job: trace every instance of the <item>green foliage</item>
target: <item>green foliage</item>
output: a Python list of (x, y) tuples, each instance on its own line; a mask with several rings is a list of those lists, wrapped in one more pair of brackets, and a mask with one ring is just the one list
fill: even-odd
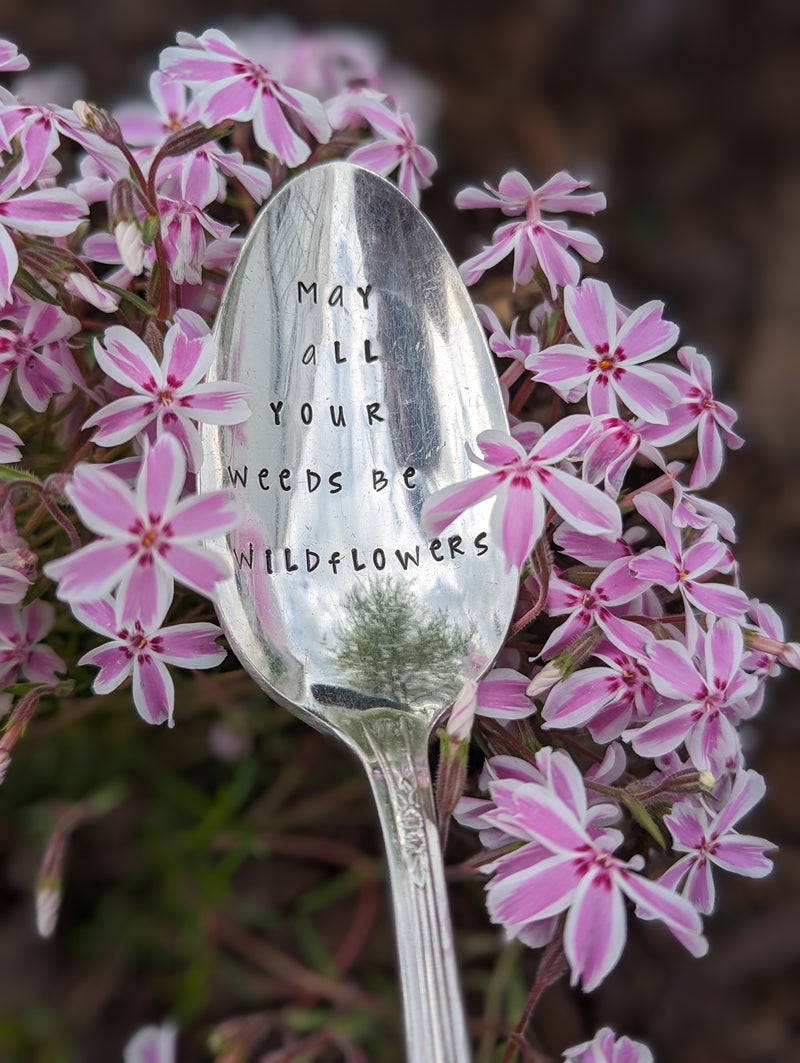
[[(24, 933), (3, 931), (7, 957), (0, 972), (0, 1060), (40, 1063), (105, 1063), (123, 1052), (113, 1039), (170, 1017), (181, 1025), (181, 1063), (210, 1061), (207, 1044), (212, 1025), (232, 1015), (269, 1007), (274, 1015), (272, 1047), (291, 1031), (321, 1031), (354, 1041), (369, 1058), (393, 1062), (386, 1043), (401, 1044), (395, 985), (393, 944), (385, 913), (382, 863), (366, 781), (340, 749), (269, 702), (239, 670), (178, 680), (175, 730), (149, 728), (131, 712), (128, 691), (91, 699), (71, 697), (45, 702), (16, 749), (4, 783), (0, 819), (0, 858), (13, 859), (18, 872), (5, 881), (4, 914), (7, 928), (24, 926)], [(58, 817), (79, 806), (86, 815), (69, 837), (63, 876), (62, 909), (54, 938), (44, 942), (34, 935), (31, 899), (37, 867)], [(40, 995), (32, 1002), (28, 983), (1, 985), (16, 968), (32, 971)], [(349, 936), (345, 969), (336, 960)]]

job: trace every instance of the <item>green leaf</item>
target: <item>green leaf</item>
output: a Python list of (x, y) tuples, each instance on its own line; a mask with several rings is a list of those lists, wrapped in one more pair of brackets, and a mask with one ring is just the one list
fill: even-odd
[(52, 305), (59, 305), (58, 299), (51, 294), (34, 276), (21, 266), (19, 266), (14, 279), (16, 284), (27, 294), (34, 298)]
[(142, 298), (127, 290), (116, 286), (104, 281), (100, 281), (100, 286), (120, 296), (123, 301), (128, 304), (149, 316), (155, 316), (158, 311)]
[(624, 798), (625, 804), (633, 817), (654, 839), (662, 849), (666, 849), (666, 843), (662, 832), (655, 820), (647, 810), (642, 803), (631, 797), (626, 795)]
[(25, 470), (17, 466), (12, 466), (0, 465), (0, 482), (13, 483), (27, 483), (41, 488), (42, 482), (36, 475)]
[(48, 689), (40, 682), (23, 682), (9, 685), (3, 688), (3, 692), (18, 696), (23, 696), (35, 690), (43, 690), (43, 696), (67, 697), (71, 695), (75, 688), (75, 681), (71, 679), (67, 679), (59, 682), (52, 687)]
[(159, 229), (160, 220), (158, 216), (152, 215), (147, 215), (144, 219), (141, 226), (142, 239), (144, 243), (149, 245), (154, 241)]

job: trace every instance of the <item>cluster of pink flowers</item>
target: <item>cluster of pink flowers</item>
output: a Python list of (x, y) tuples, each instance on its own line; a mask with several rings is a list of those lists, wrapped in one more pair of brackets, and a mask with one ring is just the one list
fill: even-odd
[[(173, 721), (174, 691), (167, 665), (207, 669), (223, 660), (219, 628), (211, 622), (165, 624), (177, 586), (213, 600), (228, 567), (200, 545), (203, 539), (233, 529), (241, 514), (228, 496), (193, 498), (193, 475), (203, 462), (198, 423), (237, 425), (251, 414), (247, 387), (204, 379), (216, 355), (210, 327), (226, 276), (255, 211), (294, 167), (351, 151), (364, 164), (386, 174), (396, 171), (403, 190), (416, 201), (436, 166), (433, 155), (417, 143), (412, 121), (379, 86), (368, 50), (297, 39), (298, 62), (283, 54), (281, 64), (295, 70), (285, 79), (272, 73), (258, 55), (246, 55), (224, 32), (210, 30), (198, 37), (180, 33), (177, 46), (165, 49), (150, 82), (151, 102), (120, 105), (115, 115), (79, 101), (72, 109), (27, 102), (24, 95), (0, 89), (0, 387), (7, 423), (0, 427), (0, 461), (24, 463), (25, 473), (9, 471), (3, 483), (0, 600), (9, 614), (2, 627), (8, 683), (19, 676), (52, 688), (67, 666), (55, 653), (31, 640), (46, 637), (53, 610), (38, 599), (40, 574), (56, 582), (56, 594), (88, 629), (108, 639), (77, 662), (99, 667), (94, 692), (108, 693), (130, 677), (134, 704), (148, 722)], [(58, 475), (38, 476), (36, 447), (48, 448), (31, 430), (47, 410), (54, 415), (56, 446), (67, 453)], [(56, 518), (75, 549), (67, 557), (38, 547), (43, 516)], [(12, 44), (2, 42), (0, 69), (18, 73), (29, 65)], [(302, 79), (327, 85), (325, 100), (307, 90)], [(24, 537), (19, 530), (33, 505), (39, 508)], [(64, 176), (64, 147), (71, 143), (71, 172)], [(72, 517), (96, 537), (87, 543)], [(89, 211), (105, 223), (90, 228)], [(40, 465), (52, 471), (53, 455)]]
[[(508, 173), (495, 189), (464, 191), (456, 201), (464, 208), (494, 207), (518, 219), (499, 226), (490, 245), (461, 267), (468, 284), (513, 252), (513, 281), (529, 287), (531, 312), (505, 330), (491, 308), (481, 308), (493, 351), (506, 362), (502, 377), (509, 397), (510, 435), (491, 430), (477, 437), (476, 475), (425, 500), (422, 523), (436, 535), (472, 506), (491, 505), (490, 527), (510, 566), (520, 571), (520, 596), (510, 638), (497, 669), (462, 693), (449, 726), (446, 758), (475, 720), (491, 750), (478, 785), (488, 796), (464, 797), (455, 807), (456, 820), (481, 833), (489, 913), (510, 934), (533, 946), (559, 947), (576, 983), (591, 991), (613, 969), (626, 940), (625, 898), (641, 919), (660, 919), (695, 956), (707, 949), (700, 918), (714, 908), (712, 866), (755, 878), (769, 873), (769, 841), (737, 832), (735, 825), (763, 794), (763, 780), (745, 765), (738, 726), (760, 710), (765, 680), (785, 664), (797, 666), (797, 646), (786, 642), (777, 615), (741, 590), (731, 544), (735, 539), (733, 516), (698, 493), (711, 485), (721, 470), (725, 447), (740, 447), (733, 410), (714, 395), (710, 362), (693, 348), (678, 345), (678, 330), (656, 300), (631, 310), (618, 303), (606, 282), (580, 275), (580, 259), (597, 262), (601, 250), (594, 238), (551, 214), (596, 212), (606, 201), (563, 172), (535, 190), (519, 173)], [(637, 824), (649, 833), (649, 845), (625, 860), (616, 854)], [(690, 468), (670, 460), (667, 446), (691, 437), (697, 455)], [(529, 408), (548, 411), (543, 423), (520, 419)]]
[[(640, 918), (660, 920), (696, 956), (706, 949), (701, 917), (714, 906), (712, 866), (755, 877), (769, 871), (769, 843), (734, 829), (763, 793), (763, 780), (745, 767), (738, 727), (761, 708), (765, 679), (800, 659), (771, 608), (749, 598), (738, 584), (732, 516), (702, 495), (719, 473), (726, 448), (741, 446), (733, 411), (715, 396), (709, 360), (679, 340), (659, 301), (626, 309), (602, 280), (581, 277), (583, 261), (597, 263), (603, 251), (595, 237), (565, 219), (604, 209), (606, 198), (564, 172), (535, 188), (520, 173), (507, 173), (494, 188), (464, 190), (456, 199), (460, 208), (498, 208), (505, 217), (489, 244), (461, 267), (468, 285), (511, 255), (511, 278), (530, 293), (530, 314), (504, 327), (490, 307), (479, 308), (508, 393), (511, 432), (486, 431), (475, 442), (476, 475), (426, 500), (423, 520), (433, 536), (474, 505), (491, 506), (491, 530), (521, 580), (517, 614), (498, 668), (463, 691), (450, 722), (451, 751), (462, 752), (475, 725), (492, 751), (479, 782), (485, 796), (462, 797), (455, 818), (481, 833), (490, 917), (533, 947), (560, 945), (574, 982), (592, 990), (615, 965), (625, 944), (628, 903)], [(194, 475), (203, 461), (198, 423), (234, 425), (249, 417), (251, 396), (241, 384), (204, 380), (215, 356), (211, 328), (224, 282), (254, 212), (294, 169), (342, 155), (395, 180), (415, 203), (437, 169), (434, 155), (419, 143), (412, 118), (381, 86), (374, 55), (351, 40), (298, 36), (277, 52), (256, 35), (245, 50), (219, 29), (198, 35), (180, 34), (150, 79), (150, 102), (122, 105), (113, 113), (78, 101), (70, 111), (0, 88), (0, 662), (8, 724), (0, 743), (0, 774), (41, 697), (56, 694), (92, 665), (94, 693), (107, 694), (129, 681), (136, 710), (150, 723), (173, 722), (174, 690), (169, 667), (211, 668), (226, 656), (213, 620), (183, 619), (201, 598), (213, 601), (228, 566), (201, 542), (236, 527), (240, 510), (226, 493), (194, 495)], [(605, 1030), (564, 1057), (586, 1063), (648, 1061), (649, 1050)], [(65, 661), (48, 641), (57, 610), (70, 610), (82, 627), (81, 652)], [(172, 1058), (172, 1028), (142, 1034), (129, 1058)], [(0, 72), (24, 72), (28, 62), (11, 43), (0, 41)], [(691, 469), (670, 459), (671, 444), (697, 441)], [(548, 411), (540, 422), (523, 419), (531, 409)]]

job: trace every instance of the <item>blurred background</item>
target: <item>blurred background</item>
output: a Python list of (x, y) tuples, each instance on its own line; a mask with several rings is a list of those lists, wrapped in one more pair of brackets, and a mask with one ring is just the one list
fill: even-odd
[[(441, 166), (422, 204), (458, 261), (488, 240), (494, 220), (458, 214), (451, 204), (457, 190), (519, 168), (537, 184), (562, 167), (606, 192), (609, 208), (590, 223), (606, 250), (599, 271), (625, 303), (661, 298), (689, 343), (713, 361), (717, 396), (737, 407), (746, 447), (730, 455), (714, 497), (737, 515), (742, 583), (748, 593), (777, 606), (791, 637), (800, 638), (800, 99), (800, 6), (793, 0), (502, 0), (458, 3), (296, 0), (286, 7), (268, 2), (188, 0), (0, 0), (0, 36), (12, 39), (40, 73), (58, 66), (70, 100), (81, 95), (105, 107), (146, 93), (147, 76), (178, 29), (198, 33), (214, 24), (236, 35), (236, 18), (282, 13), (304, 28), (346, 24), (373, 35), (395, 62), (416, 69), (435, 91), (437, 118), (428, 140)], [(284, 714), (265, 722), (244, 682), (207, 679), (194, 692), (175, 732), (144, 732), (132, 713), (110, 712), (89, 728), (42, 727), (36, 752), (20, 750), (0, 797), (0, 1060), (57, 1063), (116, 1060), (135, 1026), (172, 1014), (185, 1029), (181, 1060), (201, 1059), (209, 1027), (233, 1013), (269, 1009), (269, 1022), (297, 1027), (373, 1024), (377, 1045), (395, 1021), (379, 1000), (392, 986), (391, 938), (383, 903), (377, 840), (364, 784), (340, 752)], [(767, 776), (767, 796), (744, 827), (781, 845), (775, 872), (767, 881), (719, 880), (721, 904), (709, 923), (710, 955), (696, 962), (651, 928), (637, 929), (621, 964), (600, 990), (583, 1000), (561, 985), (546, 994), (537, 1028), (540, 1048), (554, 1054), (607, 1023), (650, 1042), (660, 1063), (781, 1063), (800, 1059), (800, 725), (796, 675), (774, 681), (766, 708), (746, 732), (751, 765)], [(68, 866), (63, 924), (51, 942), (34, 935), (29, 886), (55, 815), (41, 779), (66, 800), (109, 790), (113, 809), (74, 834)], [(479, 888), (458, 883), (453, 898), (469, 993), (487, 991), (497, 934), (481, 916)], [(250, 938), (223, 912), (233, 903), (252, 915)], [(456, 834), (449, 855), (454, 862), (470, 854), (472, 839)], [(522, 981), (508, 989), (508, 1020), (525, 993)], [(327, 966), (330, 973), (317, 985), (302, 972)], [(326, 853), (308, 837), (337, 839)], [(312, 775), (319, 790), (315, 801), (303, 783)], [(312, 1059), (342, 1059), (331, 1047)], [(388, 1046), (374, 1060), (397, 1059)], [(212, 846), (214, 868), (202, 860)]]

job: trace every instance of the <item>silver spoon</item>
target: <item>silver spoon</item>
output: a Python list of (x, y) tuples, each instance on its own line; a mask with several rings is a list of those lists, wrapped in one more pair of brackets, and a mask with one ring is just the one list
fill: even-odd
[(422, 501), (436, 489), (476, 474), (465, 449), (483, 429), (508, 427), (500, 390), (481, 326), (454, 264), (424, 216), (389, 181), (344, 161), (311, 168), (279, 189), (257, 219), (230, 276), (216, 323), (218, 359), (210, 378), (236, 380), (254, 389), (254, 414), (243, 426), (204, 428), (205, 461), (200, 478), (201, 491), (231, 486), (247, 510), (243, 525), (214, 548), (228, 551), (236, 575), (221, 587), (218, 613), (234, 653), (267, 694), (314, 727), (339, 737), (365, 765), (379, 812), (387, 852), (397, 934), (408, 1059), (414, 1063), (465, 1063), (469, 1054), (429, 772), (428, 747), (432, 730), (465, 681), (483, 674), (498, 652), (510, 619), (518, 584), (489, 535), (487, 502), (459, 518), (441, 538), (430, 539), (419, 526)]

